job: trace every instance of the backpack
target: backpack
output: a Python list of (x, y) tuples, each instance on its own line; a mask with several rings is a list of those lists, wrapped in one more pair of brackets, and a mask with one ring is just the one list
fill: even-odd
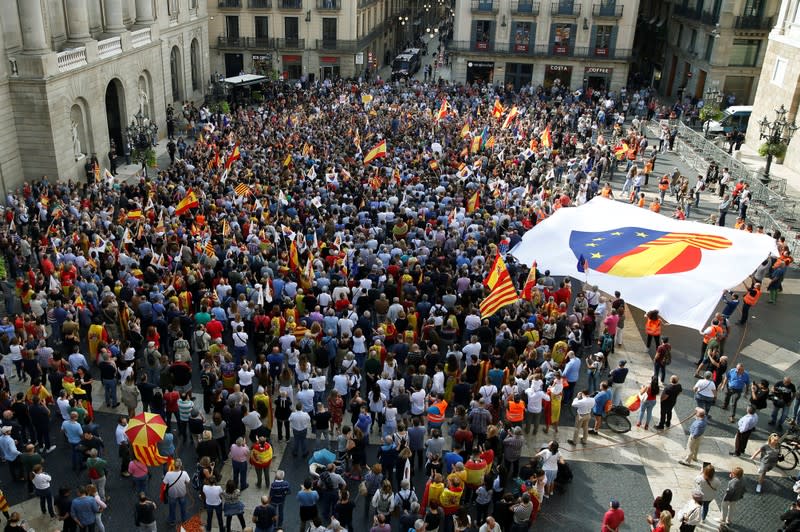
[(391, 503), (392, 497), (391, 495), (387, 498), (381, 493), (378, 498), (377, 508), (378, 513), (388, 514), (391, 507)]
[(199, 492), (202, 488), (202, 485), (200, 472), (202, 467), (198, 464), (196, 469), (190, 480), (191, 487)]
[(335, 491), (336, 487), (329, 472), (324, 470), (319, 476), (318, 485), (321, 490), (330, 491)]
[(414, 492), (412, 488), (409, 493), (407, 498), (404, 498), (398, 491), (397, 495), (400, 501), (400, 504), (398, 508), (400, 512), (410, 511), (412, 498)]
[(662, 363), (665, 367), (671, 363), (671, 348), (667, 348), (664, 353)]

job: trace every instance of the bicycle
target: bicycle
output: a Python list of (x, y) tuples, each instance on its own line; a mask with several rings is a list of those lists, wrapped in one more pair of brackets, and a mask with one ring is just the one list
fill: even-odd
[(607, 411), (603, 417), (608, 428), (614, 432), (620, 434), (630, 432), (632, 425), (629, 419), (630, 411), (628, 408), (622, 405), (618, 405), (616, 406), (612, 406), (610, 410)]
[(800, 461), (800, 428), (792, 425), (786, 433), (779, 439), (780, 445), (779, 450), (780, 454), (777, 466), (780, 470), (789, 471), (795, 469)]

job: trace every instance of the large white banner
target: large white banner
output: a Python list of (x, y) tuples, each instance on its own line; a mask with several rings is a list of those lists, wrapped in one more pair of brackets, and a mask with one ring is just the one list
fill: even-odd
[(618, 289), (627, 302), (645, 311), (658, 309), (663, 318), (670, 323), (701, 330), (717, 304), (723, 290), (735, 287), (748, 277), (763, 260), (777, 251), (774, 239), (768, 236), (695, 222), (678, 220), (629, 204), (598, 197), (580, 207), (560, 209), (525, 234), (519, 244), (510, 253), (520, 261), (529, 265), (536, 261), (539, 271), (550, 270), (553, 275), (571, 276), (597, 286), (609, 294)]

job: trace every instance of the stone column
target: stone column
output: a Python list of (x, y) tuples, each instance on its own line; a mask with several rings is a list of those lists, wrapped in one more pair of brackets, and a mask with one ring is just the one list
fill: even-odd
[(23, 47), (26, 52), (40, 52), (49, 50), (49, 45), (46, 37), (42, 7), (41, 6), (40, 0), (18, 0), (18, 10), (20, 22), (20, 26), (23, 39)]
[(123, 23), (123, 19), (122, 0), (104, 0), (105, 12), (105, 27), (104, 29), (106, 33), (123, 33), (126, 29)]
[(87, 4), (86, 0), (66, 0), (66, 14), (68, 25), (68, 37), (70, 41), (79, 42), (89, 40), (91, 37), (89, 29), (89, 20)]
[(153, 6), (151, 0), (136, 0), (136, 25), (150, 25), (154, 23)]

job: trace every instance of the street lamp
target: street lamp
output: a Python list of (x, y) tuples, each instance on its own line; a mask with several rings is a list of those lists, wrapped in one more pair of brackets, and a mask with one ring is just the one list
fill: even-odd
[(151, 154), (151, 143), (156, 134), (158, 129), (157, 125), (148, 118), (139, 110), (134, 116), (130, 124), (126, 129), (126, 135), (135, 149), (134, 155), (134, 159), (141, 162), (144, 173), (144, 177), (147, 178), (147, 162)]
[(764, 183), (770, 180), (769, 175), (773, 156), (782, 157), (785, 153), (788, 145), (795, 132), (798, 128), (792, 120), (791, 124), (786, 118), (787, 111), (782, 104), (780, 108), (775, 110), (776, 118), (773, 122), (768, 121), (766, 116), (758, 123), (760, 127), (760, 139), (766, 141), (759, 149), (759, 154), (763, 156), (766, 155), (767, 161), (763, 179)]

